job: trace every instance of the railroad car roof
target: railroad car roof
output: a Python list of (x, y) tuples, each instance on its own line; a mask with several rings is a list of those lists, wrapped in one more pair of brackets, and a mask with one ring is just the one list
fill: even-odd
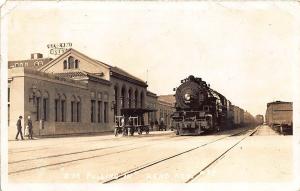
[(267, 103), (267, 106), (271, 105), (280, 104), (292, 104), (293, 102), (277, 101), (273, 101), (275, 102), (271, 102)]

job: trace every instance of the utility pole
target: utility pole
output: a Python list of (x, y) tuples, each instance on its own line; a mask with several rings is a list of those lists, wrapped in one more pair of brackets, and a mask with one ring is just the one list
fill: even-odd
[(148, 85), (148, 68), (146, 71), (146, 82)]

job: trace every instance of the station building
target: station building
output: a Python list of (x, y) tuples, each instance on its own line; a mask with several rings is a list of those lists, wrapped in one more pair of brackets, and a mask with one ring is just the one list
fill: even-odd
[(121, 68), (115, 67), (91, 58), (84, 54), (74, 49), (70, 49), (54, 59), (49, 58), (45, 58), (40, 54), (32, 54), (30, 60), (13, 61), (9, 61), (8, 66), (8, 88), (9, 98), (8, 102), (9, 112), (9, 131), (16, 132), (16, 123), (19, 115), (23, 116), (23, 125), (29, 115), (31, 116), (33, 123), (33, 133), (36, 135), (51, 135), (85, 133), (95, 133), (99, 132), (112, 131), (114, 127), (114, 116), (121, 115), (121, 108), (147, 108), (155, 111), (144, 116), (147, 122), (156, 121), (163, 117), (170, 123), (170, 118), (171, 106), (159, 100), (159, 96), (147, 90), (148, 86), (146, 82), (130, 74)]
[(157, 108), (157, 118), (164, 121), (164, 122), (167, 126), (167, 128), (170, 128), (172, 125), (172, 118), (171, 116), (172, 114), (175, 110), (175, 99), (174, 95), (160, 95), (159, 97), (158, 95)]

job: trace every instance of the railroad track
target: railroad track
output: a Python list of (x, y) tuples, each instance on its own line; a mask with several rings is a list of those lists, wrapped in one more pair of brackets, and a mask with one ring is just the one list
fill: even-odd
[(259, 127), (256, 127), (252, 132), (248, 133), (238, 141), (229, 148), (227, 149), (216, 158), (203, 168), (199, 171), (186, 181), (184, 182), (186, 183), (190, 183), (194, 180), (201, 174), (203, 173), (214, 164), (218, 161), (222, 159), (228, 152), (234, 148), (239, 144), (245, 139), (250, 136), (251, 136), (257, 131)]
[[(106, 148), (98, 148), (85, 150), (81, 151), (66, 153), (54, 155), (38, 157), (29, 159), (25, 159), (17, 161), (13, 161), (9, 164), (12, 165), (19, 163), (20, 163), (27, 168), (23, 169), (19, 169), (14, 171), (12, 171), (7, 174), (12, 175), (22, 173), (34, 170), (50, 167), (66, 164), (72, 163), (73, 162), (85, 160), (102, 157), (115, 154), (127, 152), (140, 149), (147, 147), (153, 146), (157, 144), (163, 144), (163, 142), (156, 142), (153, 144), (149, 144), (143, 145), (136, 147), (118, 151), (95, 155), (89, 156), (80, 157), (80, 153), (81, 154), (97, 151), (99, 150), (103, 150)], [(27, 165), (26, 167), (26, 162), (31, 161), (32, 161), (36, 164), (40, 164), (38, 160), (44, 161), (44, 159), (46, 160), (50, 158), (58, 158), (58, 160), (62, 160), (58, 157), (62, 157), (72, 155), (79, 158), (76, 159), (66, 160), (43, 165), (35, 166)], [(197, 136), (171, 136), (173, 137), (168, 137), (179, 141), (187, 139), (191, 139), (199, 137)], [(231, 134), (222, 138), (220, 138), (214, 141), (206, 143), (201, 146), (202, 147), (216, 141), (226, 138), (226, 137), (235, 135), (240, 134), (248, 130), (249, 129), (247, 129), (234, 134)], [(148, 138), (150, 139), (146, 141), (149, 142), (158, 141), (164, 139), (167, 141), (170, 140), (165, 138), (167, 137), (160, 137), (155, 136), (157, 137), (150, 137)], [(168, 159), (163, 159), (163, 161), (166, 160), (167, 160), (191, 151), (196, 149), (196, 147), (182, 153), (176, 154), (176, 156), (171, 156), (166, 158)], [(156, 164), (160, 162), (162, 162), (162, 160), (161, 160), (151, 164), (143, 165), (142, 167), (140, 166), (140, 171), (148, 166), (151, 166)], [(116, 145), (109, 148), (115, 148), (124, 146), (126, 145)], [(126, 171), (126, 172), (122, 174), (128, 174), (133, 173), (131, 169), (130, 171)], [(134, 143), (126, 144), (129, 145), (137, 144), (141, 141), (136, 142), (136, 138)], [(138, 171), (139, 169), (134, 169), (134, 171)], [(144, 139), (139, 139), (142, 141), (146, 140), (143, 138)], [(228, 133), (232, 131), (228, 131), (227, 133)], [(25, 165), (23, 165), (24, 163), (25, 161)], [(216, 133), (219, 134), (221, 133)], [(127, 139), (130, 140), (132, 139)]]
[[(118, 175), (108, 179), (100, 182), (104, 184), (105, 184), (114, 182), (136, 172), (140, 171), (147, 168), (166, 161), (191, 152), (200, 148), (219, 141), (229, 137), (236, 136), (244, 133), (250, 130), (248, 129), (242, 131), (225, 136), (211, 141), (192, 148), (167, 157), (162, 158), (158, 160), (153, 161), (149, 163), (144, 164), (137, 167), (118, 174)], [(254, 134), (257, 129), (258, 128), (256, 128), (245, 136), (235, 144), (224, 152), (221, 156), (219, 156), (209, 164), (203, 169), (202, 170), (198, 172), (186, 181), (186, 183), (190, 182), (195, 178), (202, 172), (208, 168), (214, 163), (222, 157), (228, 152), (241, 142), (243, 140), (247, 137), (253, 134)]]
[[(8, 175), (11, 175), (38, 169), (49, 167), (51, 167), (74, 162), (79, 161), (90, 159), (102, 157), (111, 155), (130, 151), (140, 149), (144, 149), (142, 148), (153, 146), (157, 144), (164, 144), (160, 142), (159, 143), (155, 142), (155, 143), (143, 145), (136, 147), (119, 151), (106, 153), (104, 154), (96, 155), (69, 160), (54, 163), (50, 164), (42, 165), (14, 171), (9, 172)], [(55, 158), (60, 157), (85, 153), (92, 152), (99, 150), (103, 150), (106, 148), (99, 148), (97, 149), (92, 149), (75, 152), (69, 153), (60, 154), (34, 158), (29, 159), (25, 159), (17, 161), (13, 161), (9, 162), (10, 166), (18, 163), (32, 161), (44, 159)], [(117, 145), (114, 147), (109, 147), (112, 148), (116, 148), (124, 146), (132, 145), (137, 144), (142, 141), (141, 139), (141, 141), (132, 143), (125, 145)], [(189, 139), (192, 137), (181, 137), (175, 136), (172, 138), (176, 138), (176, 142), (178, 139), (179, 141), (187, 139)], [(147, 140), (148, 141), (156, 141), (160, 140), (165, 139), (165, 137), (161, 137), (163, 138)], [(168, 142), (168, 139), (164, 140)]]

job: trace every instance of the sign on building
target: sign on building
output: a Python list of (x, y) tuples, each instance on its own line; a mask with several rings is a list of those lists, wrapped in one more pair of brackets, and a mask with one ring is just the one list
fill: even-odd
[(48, 44), (47, 47), (49, 49), (49, 53), (53, 55), (58, 55), (62, 54), (68, 50), (68, 49), (72, 47), (72, 43), (68, 42), (70, 43), (58, 43)]

